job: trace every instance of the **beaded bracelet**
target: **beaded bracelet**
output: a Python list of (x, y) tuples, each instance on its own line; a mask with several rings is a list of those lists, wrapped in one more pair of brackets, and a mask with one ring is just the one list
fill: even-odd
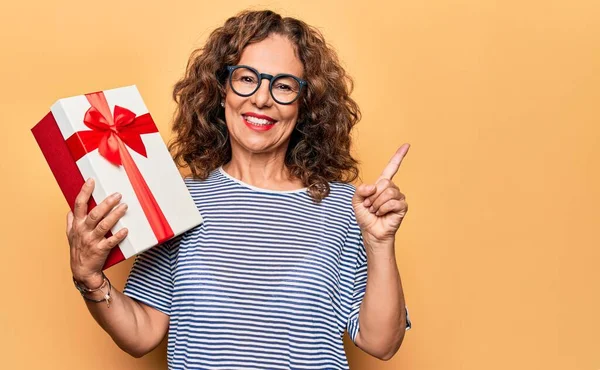
[[(110, 307), (112, 286), (109, 279), (105, 275), (102, 271), (103, 280), (103, 284), (99, 287), (94, 289), (90, 289), (81, 284), (76, 281), (73, 276), (73, 281), (75, 286), (81, 294), (84, 299), (91, 302), (98, 303), (106, 301), (107, 307)], [(101, 291), (108, 283), (108, 290), (102, 299), (97, 300), (87, 297), (86, 295), (94, 292)]]

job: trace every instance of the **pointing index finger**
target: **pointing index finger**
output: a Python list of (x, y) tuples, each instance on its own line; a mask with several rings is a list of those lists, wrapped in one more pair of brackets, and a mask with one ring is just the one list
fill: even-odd
[(406, 143), (399, 148), (391, 159), (387, 166), (386, 166), (378, 180), (385, 179), (392, 180), (393, 177), (397, 172), (401, 164), (403, 159), (407, 153), (410, 147), (410, 144)]

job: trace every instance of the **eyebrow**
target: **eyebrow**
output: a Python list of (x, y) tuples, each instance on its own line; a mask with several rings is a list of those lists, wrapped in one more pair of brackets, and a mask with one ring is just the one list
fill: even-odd
[(241, 60), (235, 65), (246, 65), (251, 67), (255, 69), (260, 73), (265, 73), (270, 75), (275, 76), (278, 74), (287, 74), (291, 75), (304, 79), (304, 67), (302, 73), (298, 74), (290, 72), (280, 72), (274, 73), (266, 72), (260, 68), (259, 68), (252, 64), (248, 63), (242, 63)]

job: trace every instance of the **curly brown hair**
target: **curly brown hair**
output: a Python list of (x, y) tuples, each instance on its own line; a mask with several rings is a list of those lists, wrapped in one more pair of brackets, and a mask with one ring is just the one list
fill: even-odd
[(350, 132), (361, 116), (358, 105), (350, 96), (354, 83), (341, 66), (336, 53), (326, 42), (320, 31), (300, 20), (266, 11), (245, 11), (227, 20), (224, 25), (211, 33), (204, 47), (195, 50), (190, 56), (185, 75), (174, 87), (173, 98), (177, 104), (173, 127), (175, 138), (168, 145), (177, 165), (190, 168), (193, 178), (206, 179), (213, 170), (231, 160), (231, 148), (223, 109), (219, 105), (226, 92), (227, 66), (237, 64), (245, 46), (261, 41), (273, 34), (285, 36), (295, 45), (296, 53), (304, 67), (304, 79), (309, 82), (300, 100), (299, 115), (286, 152), (285, 164), (293, 177), (300, 179), (307, 188), (310, 196), (315, 202), (319, 202), (330, 193), (329, 181), (351, 182), (358, 177), (358, 161), (350, 155), (351, 139)]

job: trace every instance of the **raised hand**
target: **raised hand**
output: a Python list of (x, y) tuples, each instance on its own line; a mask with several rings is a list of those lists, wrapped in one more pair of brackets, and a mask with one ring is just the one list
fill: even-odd
[(397, 231), (402, 221), (408, 210), (408, 206), (404, 194), (400, 192), (398, 187), (392, 180), (399, 168), (410, 147), (409, 143), (404, 143), (396, 152), (375, 183), (370, 185), (364, 184), (358, 186), (354, 195), (352, 202), (358, 224), (362, 232), (365, 243), (372, 245), (393, 243)]
[(126, 212), (127, 206), (123, 203), (119, 204), (121, 197), (117, 194), (108, 197), (87, 214), (88, 203), (94, 188), (94, 180), (89, 180), (83, 186), (75, 201), (74, 212), (67, 213), (67, 225), (66, 232), (70, 246), (71, 267), (74, 278), (88, 287), (92, 289), (100, 285), (103, 281), (102, 268), (111, 249), (119, 244), (127, 236), (127, 229), (122, 229), (108, 238), (104, 237)]

